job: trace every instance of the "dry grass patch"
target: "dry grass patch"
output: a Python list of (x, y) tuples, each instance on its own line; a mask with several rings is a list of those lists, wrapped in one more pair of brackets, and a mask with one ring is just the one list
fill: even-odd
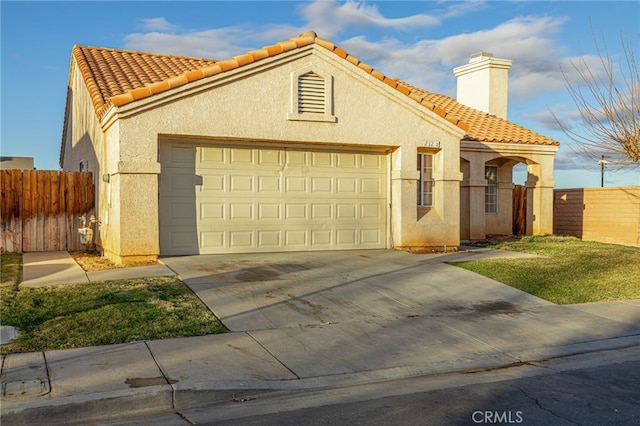
[(158, 261), (149, 261), (133, 263), (128, 263), (125, 265), (119, 265), (114, 263), (107, 258), (95, 252), (81, 251), (77, 251), (69, 253), (76, 262), (86, 271), (100, 271), (126, 267), (149, 266), (157, 265)]

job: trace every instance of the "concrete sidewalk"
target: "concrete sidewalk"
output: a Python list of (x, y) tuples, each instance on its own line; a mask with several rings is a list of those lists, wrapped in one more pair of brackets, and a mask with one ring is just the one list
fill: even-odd
[[(9, 424), (57, 424), (90, 423), (130, 415), (183, 411), (193, 407), (257, 397), (276, 392), (329, 388), (416, 376), (483, 370), (579, 354), (626, 348), (640, 348), (640, 300), (559, 306), (447, 264), (454, 260), (520, 255), (483, 249), (447, 255), (418, 255), (384, 250), (335, 253), (294, 253), (263, 255), (190, 256), (163, 259), (167, 271), (176, 272), (233, 332), (226, 334), (2, 356), (2, 422)], [(25, 261), (25, 275), (30, 266)]]
[(55, 252), (31, 252), (23, 254), (23, 276), (22, 287), (40, 287), (101, 281), (159, 276), (176, 275), (165, 265), (161, 264), (149, 266), (138, 267), (118, 268), (102, 271), (85, 272), (67, 251), (57, 251)]

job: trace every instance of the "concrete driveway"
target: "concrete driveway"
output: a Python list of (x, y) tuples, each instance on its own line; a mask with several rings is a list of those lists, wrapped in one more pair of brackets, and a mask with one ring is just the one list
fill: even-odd
[(170, 257), (162, 259), (215, 313), (230, 330), (248, 335), (299, 379), (369, 372), (387, 377), (459, 369), (485, 364), (494, 365), (572, 353), (587, 345), (613, 337), (638, 335), (640, 326), (605, 319), (569, 307), (556, 305), (494, 281), (445, 263), (456, 260), (496, 257), (522, 257), (527, 255), (482, 249), (448, 255), (427, 255), (385, 250)]
[[(411, 254), (392, 250), (365, 250), (360, 251), (306, 252), (239, 255), (207, 255), (164, 258), (163, 262), (176, 272), (216, 314), (231, 331), (247, 331), (416, 317), (421, 316), (443, 317), (453, 315), (497, 312), (512, 313), (551, 304), (543, 300), (520, 291), (442, 262), (472, 256), (469, 252), (452, 256)], [(486, 251), (485, 255), (521, 257), (518, 253)]]

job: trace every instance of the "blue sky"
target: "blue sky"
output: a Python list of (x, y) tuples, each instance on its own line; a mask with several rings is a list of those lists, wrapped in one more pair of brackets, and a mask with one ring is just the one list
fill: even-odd
[[(595, 52), (592, 30), (607, 41), (611, 58), (620, 57), (620, 34), (631, 37), (639, 57), (640, 1), (353, 1), (280, 1), (208, 1), (186, 2), (158, 1), (63, 2), (1, 1), (1, 152), (3, 156), (34, 156), (37, 169), (57, 169), (71, 50), (74, 44), (223, 59), (295, 36), (310, 29), (387, 75), (397, 77), (423, 89), (455, 97), (455, 79), (451, 69), (468, 62), (469, 55), (481, 51), (492, 52), (496, 57), (513, 60), (509, 83), (509, 120), (562, 142), (556, 160), (555, 178), (558, 188), (600, 186), (600, 169), (597, 163), (581, 160), (572, 150), (572, 142), (556, 127), (549, 110), (568, 120), (575, 115), (575, 106), (568, 95), (560, 69), (570, 70), (570, 62), (583, 55), (593, 60)], [(640, 170), (604, 174), (606, 186), (640, 185)], [(520, 183), (521, 173), (517, 173), (515, 180)]]

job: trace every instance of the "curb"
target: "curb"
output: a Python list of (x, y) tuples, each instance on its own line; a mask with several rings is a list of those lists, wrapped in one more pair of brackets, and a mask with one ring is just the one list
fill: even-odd
[(133, 389), (129, 391), (108, 392), (85, 395), (56, 398), (10, 404), (3, 400), (0, 423), (15, 425), (54, 425), (83, 424), (108, 420), (113, 420), (127, 416), (140, 416), (173, 411), (173, 390), (170, 385), (163, 385), (144, 388)]
[[(12, 403), (5, 399), (2, 403), (0, 422), (15, 425), (64, 425), (111, 421), (131, 417), (178, 412), (194, 408), (232, 402), (242, 402), (265, 396), (275, 396), (297, 391), (305, 391), (347, 387), (420, 377), (440, 377), (459, 374), (469, 374), (514, 368), (572, 357), (640, 347), (640, 334), (576, 344), (568, 347), (551, 348), (529, 351), (528, 359), (519, 359), (507, 354), (499, 354), (479, 360), (454, 360), (450, 363), (441, 363), (437, 366), (427, 364), (326, 376), (286, 380), (253, 380), (182, 383), (150, 386), (122, 391), (116, 391)], [(454, 363), (457, 368), (450, 369)]]

